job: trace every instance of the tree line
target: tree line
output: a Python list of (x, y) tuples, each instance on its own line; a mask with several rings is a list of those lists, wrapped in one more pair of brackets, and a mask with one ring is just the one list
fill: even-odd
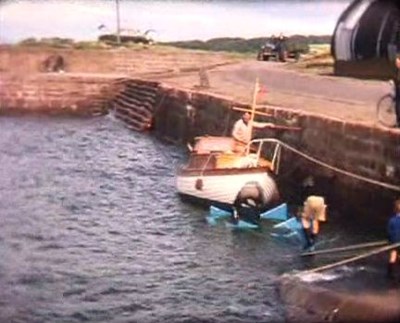
[[(205, 41), (198, 40), (186, 41), (166, 42), (160, 44), (188, 49), (206, 50), (213, 51), (222, 51), (246, 53), (255, 53), (267, 42), (272, 41), (274, 36), (269, 37), (263, 37), (247, 39), (241, 38), (215, 38)], [(330, 35), (312, 36), (295, 35), (287, 37), (286, 45), (289, 51), (293, 51), (308, 52), (309, 45), (320, 44), (330, 44), (332, 36)]]

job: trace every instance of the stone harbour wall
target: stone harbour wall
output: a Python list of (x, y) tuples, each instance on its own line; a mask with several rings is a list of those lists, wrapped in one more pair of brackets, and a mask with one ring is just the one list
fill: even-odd
[[(256, 131), (256, 137), (274, 137), (296, 149), (306, 156), (293, 153), (290, 149), (283, 148), (280, 174), (290, 179), (281, 185), (284, 187), (289, 185), (297, 191), (302, 189), (302, 181), (311, 174), (317, 179), (316, 190), (327, 198), (328, 202), (358, 216), (369, 211), (375, 212), (374, 217), (380, 216), (384, 221), (391, 212), (392, 202), (400, 193), (400, 134), (398, 130), (374, 127), (361, 123), (344, 121), (294, 110), (272, 107), (265, 107), (261, 110), (271, 117), (260, 117), (259, 121), (271, 121), (278, 125), (301, 128), (300, 130), (270, 129)], [(234, 102), (228, 98), (213, 96), (204, 93), (168, 88), (164, 87), (165, 95), (164, 102), (157, 110), (155, 131), (158, 136), (180, 143), (185, 144), (200, 135), (229, 135), (234, 122), (240, 117), (242, 112), (233, 110), (232, 107), (249, 108), (246, 104)], [(307, 156), (317, 160), (308, 160)]]
[(12, 76), (0, 78), (0, 115), (8, 114), (31, 113), (65, 114), (90, 115), (101, 113), (105, 113), (108, 107), (105, 106), (106, 102), (105, 98), (108, 96), (115, 78), (91, 76), (84, 76), (52, 73), (50, 74), (34, 74), (27, 77)]

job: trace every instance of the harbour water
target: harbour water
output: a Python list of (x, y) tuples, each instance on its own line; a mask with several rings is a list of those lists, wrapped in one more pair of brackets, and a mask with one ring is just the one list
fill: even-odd
[[(143, 32), (151, 30), (149, 35), (157, 41), (170, 41), (198, 39), (203, 40), (219, 37), (240, 37), (245, 38), (264, 37), (276, 34), (328, 35), (333, 34), (338, 17), (352, 0), (254, 0), (248, 1), (240, 0), (234, 1), (222, 0), (210, 1), (172, 0), (168, 1), (154, 0), (143, 1), (135, 0), (119, 0), (120, 28)], [(115, 32), (117, 24), (116, 1), (98, 0), (44, 0), (40, 1), (24, 0), (15, 1), (5, 0), (0, 3), (0, 43), (16, 42), (28, 38), (56, 37), (71, 38), (78, 40), (95, 40), (101, 34)]]
[[(175, 191), (175, 169), (187, 157), (181, 148), (165, 144), (146, 134), (139, 134), (126, 129), (119, 121), (109, 116), (90, 119), (49, 118), (43, 117), (0, 117), (0, 207), (0, 322), (284, 322), (283, 307), (278, 295), (276, 282), (280, 274), (318, 265), (333, 258), (308, 262), (297, 256), (299, 249), (272, 239), (270, 233), (271, 223), (265, 222), (261, 230), (251, 231), (233, 231), (223, 225), (209, 226), (205, 220), (207, 210), (181, 201)], [(335, 218), (322, 228), (325, 247), (376, 240), (377, 231), (362, 227), (357, 220)], [(349, 277), (359, 270), (376, 272), (374, 264), (355, 265), (314, 279), (331, 280), (343, 275)], [(363, 284), (354, 284), (350, 278), (347, 286), (362, 290)]]

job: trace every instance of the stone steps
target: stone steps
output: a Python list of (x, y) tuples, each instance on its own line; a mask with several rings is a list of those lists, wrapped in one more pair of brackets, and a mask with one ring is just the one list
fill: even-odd
[(115, 94), (112, 100), (113, 112), (116, 118), (120, 119), (122, 121), (131, 129), (138, 131), (143, 131), (151, 127), (156, 105), (159, 97), (158, 88), (158, 84), (154, 82), (146, 82), (127, 78), (125, 79), (120, 79), (116, 81), (116, 85), (119, 89), (118, 93)]

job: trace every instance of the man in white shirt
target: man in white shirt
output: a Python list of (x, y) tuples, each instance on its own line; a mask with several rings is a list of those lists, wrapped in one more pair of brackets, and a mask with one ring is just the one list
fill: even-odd
[(232, 136), (236, 142), (235, 148), (235, 152), (242, 153), (244, 152), (247, 144), (251, 141), (252, 137), (252, 128), (262, 128), (269, 127), (273, 128), (275, 124), (269, 123), (250, 121), (251, 117), (250, 113), (247, 112), (243, 114), (242, 118), (235, 122), (232, 132)]

